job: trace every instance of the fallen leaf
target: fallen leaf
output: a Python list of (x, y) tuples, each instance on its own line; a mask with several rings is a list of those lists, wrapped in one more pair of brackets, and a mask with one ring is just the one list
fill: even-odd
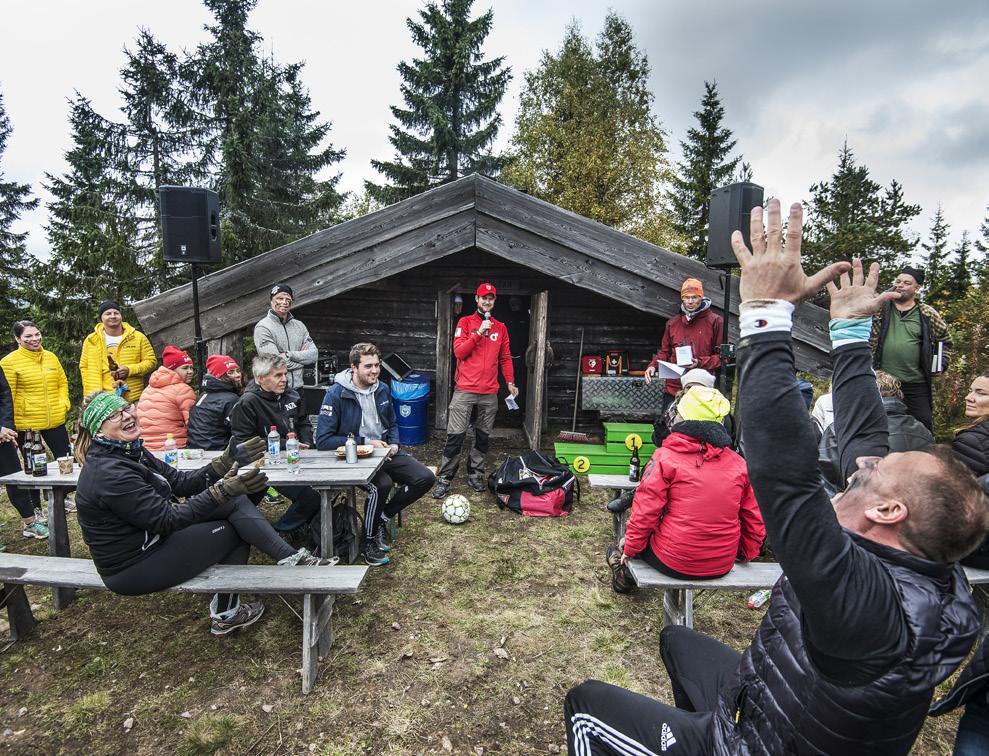
[(494, 654), (499, 658), (506, 660), (510, 659), (509, 653), (503, 648), (499, 646), (494, 649)]
[(442, 749), (448, 752), (452, 752), (453, 748), (452, 743), (448, 737), (444, 736), (442, 739)]
[(17, 717), (23, 717), (27, 712), (28, 711), (26, 707), (21, 707), (17, 712)]
[(125, 731), (129, 731), (133, 728), (135, 721), (133, 717), (129, 717), (124, 720), (123, 726)]
[(274, 706), (270, 704), (263, 704), (261, 707), (264, 712), (270, 714), (274, 710)]
[(12, 732), (14, 736), (19, 736), (25, 733), (27, 729), (22, 729), (20, 730)]
[(397, 621), (392, 623), (391, 628), (396, 631), (401, 630), (401, 626), (399, 622), (398, 623)]
[(481, 746), (475, 746), (474, 749), (474, 753), (478, 756), (483, 756), (484, 752), (484, 748)]
[(190, 719), (192, 718), (192, 714), (188, 711), (184, 711), (179, 715), (181, 718)]

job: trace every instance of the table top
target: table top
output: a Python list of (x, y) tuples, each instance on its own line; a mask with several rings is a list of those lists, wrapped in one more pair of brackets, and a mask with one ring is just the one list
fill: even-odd
[[(349, 464), (337, 458), (334, 451), (303, 450), (301, 454), (302, 462), (298, 473), (289, 473), (283, 455), (278, 464), (263, 467), (272, 485), (307, 485), (319, 488), (326, 487), (364, 485), (373, 477), (384, 463), (388, 449), (376, 449), (370, 456), (359, 458), (356, 464)], [(48, 476), (36, 477), (20, 472), (0, 477), (0, 484), (8, 484), (31, 488), (76, 488), (81, 467), (76, 463), (73, 467), (73, 473), (64, 475), (59, 472), (57, 463), (51, 461), (48, 465)], [(192, 460), (180, 459), (177, 468), (182, 471), (190, 471), (199, 469), (221, 453), (217, 452), (204, 452), (204, 458)]]
[(591, 473), (587, 476), (591, 487), (627, 490), (636, 489), (639, 485), (638, 481), (634, 482), (630, 481), (627, 475)]

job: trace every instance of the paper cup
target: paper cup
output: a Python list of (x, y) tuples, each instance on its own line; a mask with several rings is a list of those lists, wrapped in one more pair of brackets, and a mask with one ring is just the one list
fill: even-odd
[(57, 459), (60, 474), (65, 475), (70, 475), (73, 471), (73, 458), (68, 456), (64, 457), (61, 457)]

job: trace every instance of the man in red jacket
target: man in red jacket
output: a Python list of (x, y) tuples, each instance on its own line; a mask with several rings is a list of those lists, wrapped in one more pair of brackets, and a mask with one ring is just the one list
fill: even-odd
[(498, 406), (497, 394), (499, 365), (511, 396), (517, 396), (508, 334), (505, 325), (491, 316), (496, 301), (496, 289), (491, 283), (483, 283), (477, 289), (475, 299), (478, 310), (458, 321), (454, 336), (453, 351), (457, 361), (454, 393), (448, 409), (448, 436), (432, 497), (438, 499), (445, 497), (458, 468), (460, 455), (473, 410), (477, 407), (477, 416), (474, 425), (474, 445), (469, 454), (468, 465), (468, 483), (474, 490), (483, 491), (485, 487), (483, 476), (485, 459)]
[[(661, 360), (676, 363), (676, 347), (691, 346), (693, 361), (685, 368), (690, 369), (698, 367), (713, 373), (720, 367), (720, 353), (719, 348), (723, 338), (723, 318), (711, 310), (711, 300), (704, 296), (703, 283), (697, 279), (689, 278), (683, 282), (681, 289), (681, 314), (667, 321), (659, 350), (649, 364), (645, 372), (645, 383), (651, 382)], [(667, 378), (665, 386), (665, 408), (681, 388), (681, 381)]]

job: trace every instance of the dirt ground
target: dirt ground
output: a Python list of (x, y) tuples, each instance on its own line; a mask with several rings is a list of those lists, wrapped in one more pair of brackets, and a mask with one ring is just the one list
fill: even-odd
[[(127, 599), (104, 592), (83, 592), (69, 609), (55, 614), (48, 590), (29, 590), (40, 624), (28, 640), (11, 644), (5, 625), (0, 630), (0, 749), (12, 753), (145, 754), (540, 754), (566, 752), (561, 703), (569, 686), (595, 677), (673, 702), (659, 654), (660, 595), (646, 592), (625, 596), (612, 593), (603, 556), (612, 529), (603, 494), (585, 487), (570, 516), (556, 519), (524, 518), (498, 510), (490, 495), (473, 493), (460, 478), (454, 490), (469, 497), (473, 512), (467, 524), (452, 527), (440, 518), (438, 503), (427, 497), (409, 509), (388, 566), (372, 569), (359, 595), (337, 599), (335, 642), (311, 696), (300, 694), (301, 638), (298, 601), (271, 598), (259, 624), (222, 640), (208, 634), (207, 597), (167, 594)], [(764, 613), (747, 609), (744, 594), (702, 594), (696, 603), (696, 628), (742, 650)], [(10, 552), (46, 554), (46, 544), (21, 538), (17, 515), (4, 498), (0, 506), (0, 540)], [(957, 716), (927, 722), (914, 751), (919, 754), (950, 754)], [(439, 445), (411, 450), (426, 464), (436, 464)], [(70, 516), (73, 554), (87, 555), (76, 524)], [(497, 441), (490, 460), (495, 465), (510, 451), (507, 441)]]

